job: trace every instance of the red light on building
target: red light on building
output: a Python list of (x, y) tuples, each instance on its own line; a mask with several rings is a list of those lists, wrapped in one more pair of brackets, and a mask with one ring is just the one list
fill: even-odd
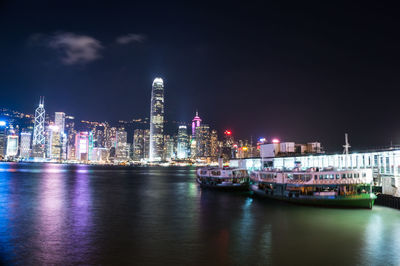
[(275, 144), (280, 143), (280, 140), (275, 138), (276, 139), (271, 140), (273, 141), (271, 142)]
[(224, 133), (227, 135), (231, 135), (233, 133), (229, 130), (226, 130)]

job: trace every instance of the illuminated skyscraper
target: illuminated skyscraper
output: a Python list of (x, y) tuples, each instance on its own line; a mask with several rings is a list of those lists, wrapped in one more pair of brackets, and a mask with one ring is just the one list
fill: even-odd
[(133, 146), (133, 160), (138, 161), (142, 160), (143, 159), (148, 159), (149, 153), (149, 138), (150, 134), (148, 129), (145, 130), (141, 129), (136, 129), (135, 131), (134, 129)]
[(198, 111), (196, 111), (196, 114), (192, 121), (192, 137), (195, 138), (196, 136), (196, 130), (199, 126), (200, 127), (202, 120), (198, 115)]
[(89, 159), (89, 133), (87, 132), (80, 132), (76, 134), (75, 141), (75, 159), (79, 161), (88, 161)]
[(106, 130), (106, 134), (105, 147), (110, 149), (112, 148), (116, 148), (116, 142), (117, 128), (115, 127), (107, 127)]
[(150, 146), (149, 161), (161, 161), (162, 159), (164, 145), (163, 144), (163, 137), (164, 115), (164, 86), (162, 78), (155, 78), (152, 85), (151, 103), (150, 124)]
[(122, 129), (118, 129), (116, 133), (116, 146), (115, 153), (117, 161), (125, 161), (129, 160), (129, 152), (127, 140), (127, 132), (123, 129), (125, 128), (120, 128)]
[(222, 147), (221, 154), (224, 160), (225, 161), (229, 161), (229, 159), (233, 158), (233, 154), (232, 154), (234, 150), (233, 147), (234, 142), (233, 138), (232, 131), (228, 130), (225, 130), (224, 135), (223, 145)]
[(50, 159), (57, 160), (61, 160), (62, 152), (62, 146), (61, 133), (59, 127), (55, 125), (50, 125), (48, 128), (47, 132), (48, 136), (47, 149), (47, 157)]
[(45, 154), (45, 137), (44, 133), (45, 115), (44, 102), (44, 98), (40, 96), (40, 100), (38, 108), (35, 110), (34, 129), (32, 146), (33, 148), (33, 157), (38, 158), (44, 158)]
[(211, 131), (210, 142), (210, 155), (214, 161), (218, 159), (219, 155), (218, 142), (218, 137), (216, 129)]
[(31, 138), (31, 132), (21, 132), (20, 145), (20, 152), (19, 157), (24, 159), (28, 159), (30, 157), (30, 153), (31, 149), (30, 150)]
[(174, 138), (169, 135), (165, 135), (164, 138), (164, 154), (163, 159), (169, 161), (173, 159), (175, 159), (175, 142)]
[(145, 129), (144, 132), (144, 142), (143, 140), (144, 144), (143, 149), (144, 159), (147, 160), (149, 159), (150, 147), (150, 131), (149, 129)]
[(184, 159), (188, 158), (189, 148), (189, 141), (187, 133), (187, 129), (186, 125), (182, 125), (178, 127), (177, 146), (177, 158), (180, 159)]
[(211, 144), (210, 141), (211, 141), (210, 136), (210, 129), (208, 125), (203, 124), (196, 128), (196, 157), (198, 158), (202, 158), (209, 157), (210, 155)]
[(15, 157), (18, 153), (18, 136), (16, 135), (10, 135), (8, 136), (7, 137), (7, 143), (6, 156), (9, 157)]
[(5, 156), (6, 148), (6, 133), (7, 125), (5, 121), (0, 121), (0, 158), (3, 158)]
[(133, 143), (133, 160), (138, 161), (139, 161), (144, 158), (144, 130), (142, 129), (136, 129), (134, 130)]
[(64, 133), (65, 131), (65, 113), (63, 112), (55, 112), (55, 126), (57, 126), (59, 130), (59, 132)]

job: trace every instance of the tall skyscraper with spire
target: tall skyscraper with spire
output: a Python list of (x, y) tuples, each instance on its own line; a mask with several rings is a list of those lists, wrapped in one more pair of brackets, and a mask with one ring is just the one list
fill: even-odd
[(196, 136), (196, 128), (200, 127), (202, 121), (203, 120), (199, 117), (198, 112), (196, 109), (196, 114), (192, 121), (192, 137), (195, 138)]
[(45, 154), (45, 133), (44, 135), (45, 127), (44, 129), (45, 123), (45, 116), (44, 101), (44, 97), (40, 97), (39, 106), (36, 108), (35, 113), (34, 125), (33, 140), (32, 144), (33, 150), (33, 157), (38, 158), (44, 158)]
[(162, 78), (155, 78), (152, 85), (151, 103), (150, 122), (150, 142), (149, 161), (161, 161), (163, 153), (163, 138), (164, 116), (164, 84)]

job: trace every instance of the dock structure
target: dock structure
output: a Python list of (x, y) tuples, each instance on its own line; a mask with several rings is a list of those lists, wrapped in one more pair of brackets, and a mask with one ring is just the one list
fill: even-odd
[(400, 147), (394, 147), (386, 149), (373, 150), (340, 154), (306, 154), (282, 156), (272, 156), (265, 157), (261, 151), (261, 157), (257, 158), (235, 159), (231, 159), (230, 166), (235, 167), (244, 167), (249, 170), (258, 170), (266, 167), (270, 167), (278, 169), (292, 169), (296, 167), (307, 168), (325, 168), (332, 167), (340, 169), (363, 169), (368, 168), (373, 169), (374, 186), (378, 187), (382, 187), (382, 194), (389, 195), (396, 197), (400, 197)]

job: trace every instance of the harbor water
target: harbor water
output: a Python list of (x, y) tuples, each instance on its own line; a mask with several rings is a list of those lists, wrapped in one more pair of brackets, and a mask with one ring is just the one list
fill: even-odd
[(195, 181), (195, 168), (169, 167), (109, 167), (78, 165), (11, 163), (0, 163), (0, 263), (8, 265), (109, 265), (113, 264), (148, 265), (400, 265), (400, 210), (375, 205), (372, 210), (360, 209), (334, 209), (293, 205), (270, 200), (254, 198), (249, 192), (219, 192), (200, 188)]

